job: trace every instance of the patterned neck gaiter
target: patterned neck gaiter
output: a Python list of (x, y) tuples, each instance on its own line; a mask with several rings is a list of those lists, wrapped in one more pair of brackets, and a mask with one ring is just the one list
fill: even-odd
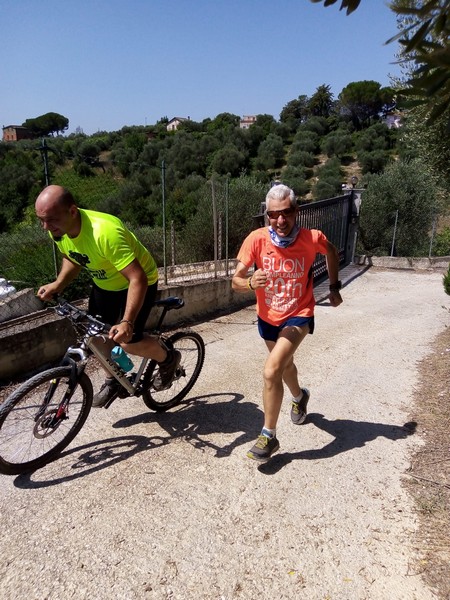
[(301, 228), (295, 224), (289, 235), (282, 238), (281, 239), (271, 226), (268, 228), (270, 237), (273, 244), (278, 247), (285, 248), (292, 244), (296, 239)]

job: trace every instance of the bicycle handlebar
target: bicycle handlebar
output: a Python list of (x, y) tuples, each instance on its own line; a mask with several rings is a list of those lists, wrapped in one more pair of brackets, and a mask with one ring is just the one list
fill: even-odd
[[(88, 322), (97, 329), (98, 334), (109, 332), (112, 326), (103, 322), (87, 313), (87, 311), (82, 310), (73, 305), (57, 294), (55, 294), (53, 299), (57, 304), (54, 308), (57, 313), (61, 316), (69, 318), (74, 325)], [(181, 309), (184, 305), (184, 300), (178, 297), (169, 297), (155, 301), (154, 305), (164, 309), (155, 328), (155, 332), (159, 330), (163, 322), (167, 312), (174, 309)]]
[(71, 304), (67, 301), (60, 297), (57, 297), (57, 305), (54, 310), (61, 316), (67, 317), (75, 324), (85, 321), (87, 321), (98, 329), (100, 334), (110, 331), (111, 326), (90, 315), (85, 311), (78, 308)]

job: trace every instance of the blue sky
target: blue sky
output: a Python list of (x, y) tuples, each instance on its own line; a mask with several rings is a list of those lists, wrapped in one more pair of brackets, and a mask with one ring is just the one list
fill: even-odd
[(100, 130), (115, 131), (126, 125), (153, 125), (162, 117), (187, 116), (198, 122), (226, 111), (238, 115), (269, 114), (278, 119), (283, 106), (303, 93), (310, 97), (321, 84), (329, 85), (335, 97), (351, 81), (374, 80), (390, 86), (390, 76), (400, 74), (395, 62), (396, 44), (383, 44), (397, 32), (395, 15), (383, 0), (363, 0), (358, 10), (349, 16), (339, 9), (340, 1), (329, 8), (306, 0), (0, 0), (0, 54), (0, 117), (2, 126), (17, 124), (50, 111), (60, 113), (69, 119), (69, 134), (80, 126), (87, 135)]

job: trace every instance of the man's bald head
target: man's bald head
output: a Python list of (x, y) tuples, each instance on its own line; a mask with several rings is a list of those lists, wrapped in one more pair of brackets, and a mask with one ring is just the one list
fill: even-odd
[(49, 185), (41, 192), (37, 198), (35, 205), (36, 209), (41, 208), (58, 207), (67, 210), (76, 203), (70, 191), (63, 187), (58, 185)]
[(49, 230), (55, 239), (59, 239), (65, 234), (74, 237), (78, 235), (80, 230), (81, 224), (80, 215), (71, 192), (62, 186), (54, 185), (49, 185), (39, 195), (36, 200), (35, 207), (36, 214), (45, 229)]

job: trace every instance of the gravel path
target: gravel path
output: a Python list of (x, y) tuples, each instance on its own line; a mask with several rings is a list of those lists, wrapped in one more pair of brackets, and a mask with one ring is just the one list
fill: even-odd
[(373, 268), (350, 280), (343, 290), (344, 304), (335, 310), (324, 301), (317, 306), (315, 335), (307, 337), (296, 357), (303, 384), (311, 390), (310, 413), (306, 424), (297, 428), (290, 423), (288, 401), (284, 404), (278, 428), (281, 449), (266, 466), (259, 467), (244, 456), (263, 423), (260, 401), (261, 372), (266, 350), (256, 331), (253, 306), (195, 327), (205, 338), (207, 353), (204, 370), (188, 401), (166, 415), (149, 412), (140, 399), (116, 401), (109, 410), (93, 410), (83, 430), (59, 460), (28, 476), (0, 477), (2, 535), (0, 545), (1, 600), (134, 599), (231, 600), (277, 599), (340, 600), (429, 600), (436, 598), (413, 569), (416, 522), (411, 499), (402, 487), (412, 450), (420, 443), (420, 424), (414, 436), (406, 423), (417, 380), (416, 365), (430, 350), (432, 341), (449, 323), (450, 298), (443, 292), (441, 272), (379, 271)]

